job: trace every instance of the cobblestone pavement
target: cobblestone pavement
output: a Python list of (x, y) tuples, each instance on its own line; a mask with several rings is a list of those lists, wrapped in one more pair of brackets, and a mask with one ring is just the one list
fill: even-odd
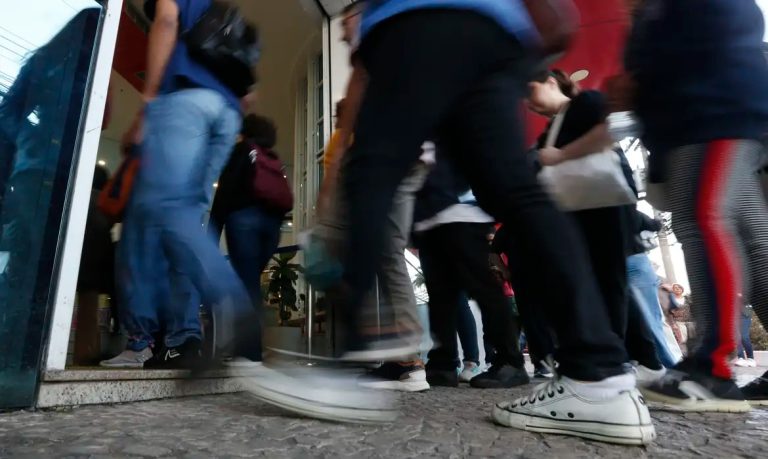
[(650, 457), (669, 458), (702, 457), (709, 458), (766, 457), (768, 445), (768, 410), (757, 410), (745, 415), (654, 413), (658, 435), (657, 441), (648, 448), (614, 446), (567, 437), (530, 434), (492, 425), (489, 414), (494, 402), (520, 394), (525, 390), (482, 391), (464, 387), (457, 389), (436, 389), (420, 394), (403, 395), (403, 415), (397, 423), (385, 426), (351, 426), (297, 418), (277, 408), (266, 405), (246, 394), (198, 397), (110, 406), (95, 406), (36, 412), (20, 412), (0, 415), (0, 457), (173, 457), (192, 458), (233, 457), (280, 457), (296, 458), (315, 457), (394, 458), (427, 457), (458, 458), (468, 457), (561, 458), (635, 458)]

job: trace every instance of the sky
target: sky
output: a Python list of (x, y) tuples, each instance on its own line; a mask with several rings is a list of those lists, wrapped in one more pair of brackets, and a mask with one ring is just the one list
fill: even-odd
[(32, 51), (47, 43), (68, 21), (85, 8), (99, 6), (94, 0), (24, 0), (0, 0), (0, 59), (0, 90), (7, 89), (18, 73), (24, 61)]

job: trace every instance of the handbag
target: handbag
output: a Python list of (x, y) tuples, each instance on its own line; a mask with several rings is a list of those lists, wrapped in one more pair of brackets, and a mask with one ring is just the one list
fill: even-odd
[[(597, 152), (580, 158), (569, 160), (554, 166), (544, 166), (539, 174), (540, 181), (560, 207), (567, 211), (575, 211), (633, 204), (637, 202), (637, 196), (629, 184), (622, 168), (620, 155), (612, 147), (601, 152)], [(545, 146), (553, 147), (560, 132), (567, 111), (567, 107), (556, 115), (550, 128)]]
[(253, 70), (260, 57), (260, 43), (257, 28), (246, 20), (235, 5), (223, 0), (213, 0), (211, 6), (193, 26), (181, 35), (192, 57), (210, 71), (239, 97), (246, 95), (256, 81)]
[(273, 151), (253, 145), (249, 155), (252, 166), (252, 188), (253, 196), (266, 210), (282, 216), (288, 213), (293, 209), (294, 199), (292, 191), (283, 171), (284, 167), (278, 156)]
[(110, 178), (103, 190), (99, 193), (97, 206), (100, 211), (114, 222), (122, 222), (132, 191), (135, 179), (138, 173), (140, 164), (138, 147), (133, 146), (127, 153), (126, 157), (115, 174)]

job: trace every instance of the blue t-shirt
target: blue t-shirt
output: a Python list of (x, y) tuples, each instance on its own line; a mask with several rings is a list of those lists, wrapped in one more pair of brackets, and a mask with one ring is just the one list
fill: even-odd
[(538, 34), (525, 8), (519, 0), (369, 0), (362, 20), (361, 37), (363, 37), (378, 24), (398, 14), (421, 9), (448, 9), (469, 10), (489, 17), (493, 19), (508, 32), (524, 43), (538, 40)]
[[(184, 41), (180, 37), (173, 52), (161, 84), (160, 93), (165, 94), (189, 88), (204, 88), (213, 90), (220, 93), (236, 110), (240, 111), (240, 99), (210, 71), (191, 57)], [(179, 9), (179, 24), (180, 32), (188, 30), (198, 21), (211, 5), (212, 0), (175, 0)]]

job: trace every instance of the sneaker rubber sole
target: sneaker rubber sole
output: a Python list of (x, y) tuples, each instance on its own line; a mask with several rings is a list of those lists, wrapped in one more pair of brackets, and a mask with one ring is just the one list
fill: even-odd
[(656, 432), (653, 424), (641, 425), (629, 425), (609, 424), (602, 422), (597, 422), (558, 420), (523, 414), (512, 413), (496, 405), (492, 412), (493, 419), (497, 424), (531, 432), (572, 436), (609, 443), (627, 445), (633, 445), (637, 446), (650, 444), (656, 437)]
[(391, 390), (405, 392), (422, 392), (430, 389), (430, 384), (426, 381), (391, 381), (383, 380), (381, 381), (370, 381), (360, 382), (359, 385), (365, 388), (383, 390)]
[(748, 403), (753, 407), (768, 407), (768, 399), (764, 400), (747, 400)]
[(672, 397), (650, 390), (646, 387), (638, 387), (638, 389), (649, 403), (649, 408), (658, 410), (678, 412), (707, 412), (730, 413), (743, 413), (751, 411), (751, 404), (745, 400), (711, 399), (706, 400), (691, 398), (683, 400), (678, 398)]

